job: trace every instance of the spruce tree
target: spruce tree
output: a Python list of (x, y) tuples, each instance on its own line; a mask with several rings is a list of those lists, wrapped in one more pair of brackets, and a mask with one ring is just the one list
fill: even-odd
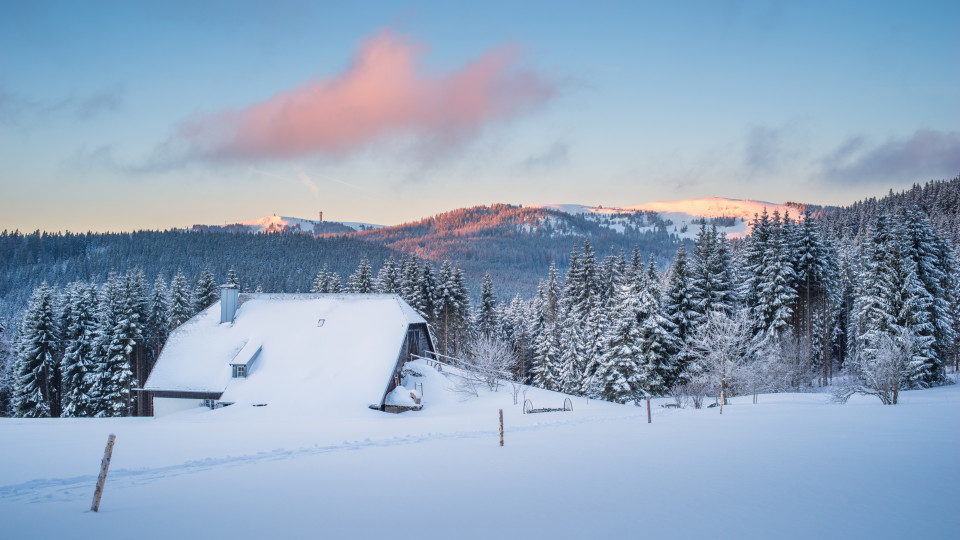
[(686, 346), (695, 326), (696, 321), (700, 320), (695, 305), (695, 301), (691, 289), (689, 268), (684, 244), (681, 243), (675, 256), (665, 297), (663, 310), (665, 318), (672, 324), (675, 349), (671, 351), (672, 359), (671, 363), (675, 366), (676, 378), (675, 382), (684, 383), (684, 375), (692, 359)]
[(695, 246), (691, 268), (691, 291), (699, 321), (704, 319), (709, 312), (716, 310), (730, 315), (735, 309), (736, 296), (733, 283), (733, 270), (730, 249), (724, 234), (718, 233), (714, 224), (708, 229), (703, 224), (695, 241)]
[(837, 330), (838, 306), (841, 296), (838, 265), (835, 250), (824, 237), (810, 210), (806, 209), (797, 230), (795, 259), (796, 277), (796, 309), (794, 313), (794, 332), (798, 339), (808, 344), (812, 363), (818, 369), (820, 384), (829, 384), (834, 335)]
[(678, 378), (678, 370), (673, 361), (672, 351), (678, 350), (679, 346), (672, 323), (665, 317), (662, 305), (662, 294), (653, 256), (651, 255), (645, 278), (643, 281), (635, 309), (639, 325), (639, 341), (637, 345), (639, 356), (639, 366), (642, 388), (645, 394), (664, 394), (674, 385)]
[(324, 265), (318, 272), (314, 278), (311, 284), (310, 293), (326, 293), (327, 274), (326, 265)]
[(534, 331), (534, 351), (532, 371), (534, 385), (549, 390), (559, 390), (559, 338), (556, 326), (547, 321), (548, 317), (545, 310), (545, 302), (541, 293), (537, 302), (537, 309), (538, 313)]
[(340, 293), (342, 290), (341, 280), (339, 275), (335, 272), (331, 271), (326, 274), (326, 293)]
[(605, 332), (605, 317), (599, 295), (599, 284), (596, 260), (588, 238), (583, 244), (583, 254), (579, 253), (575, 245), (572, 250), (561, 302), (561, 311), (563, 315), (563, 328), (559, 331), (560, 341), (560, 386), (564, 392), (576, 394), (591, 383), (591, 375), (598, 362)]
[(930, 357), (924, 369), (925, 375), (921, 384), (928, 386), (942, 384), (946, 380), (945, 367), (946, 359), (953, 349), (956, 337), (954, 332), (952, 307), (956, 288), (949, 269), (952, 262), (950, 251), (945, 241), (936, 232), (922, 212), (914, 208), (902, 210), (899, 217), (903, 224), (904, 244), (906, 255), (913, 263), (919, 283), (925, 293), (919, 293), (926, 297), (926, 320), (930, 323), (929, 327), (918, 330), (922, 339), (928, 336), (932, 339)]
[(416, 297), (417, 305), (414, 306), (423, 317), (435, 327), (438, 323), (438, 307), (436, 302), (437, 294), (437, 282), (429, 263), (424, 260), (418, 274), (419, 278), (416, 286), (418, 291)]
[(794, 287), (796, 276), (792, 261), (788, 234), (789, 220), (782, 222), (779, 213), (775, 211), (773, 216), (772, 225), (766, 247), (762, 255), (762, 265), (756, 286), (757, 304), (754, 311), (755, 319), (759, 325), (758, 337), (759, 341), (768, 340), (778, 342), (789, 330), (796, 299), (796, 291)]
[(487, 271), (482, 281), (479, 302), (475, 319), (475, 328), (478, 333), (486, 337), (490, 337), (494, 335), (499, 324), (496, 311), (497, 307), (497, 300), (494, 294), (491, 276)]
[(459, 352), (467, 325), (469, 310), (469, 303), (466, 289), (463, 280), (463, 276), (459, 266), (455, 267), (449, 260), (445, 260), (442, 264), (437, 280), (435, 305), (439, 329), (440, 346), (446, 354), (455, 356)]
[(65, 352), (61, 361), (63, 392), (61, 417), (92, 417), (96, 411), (92, 398), (96, 393), (94, 372), (97, 364), (95, 358), (97, 331), (97, 322), (96, 317), (98, 305), (97, 290), (95, 285), (78, 282), (70, 286), (68, 299), (70, 316), (64, 329)]
[(581, 327), (575, 324), (562, 324), (557, 330), (559, 337), (559, 353), (557, 361), (559, 368), (558, 379), (557, 383), (560, 391), (570, 394), (578, 394), (586, 384), (590, 389), (592, 381), (584, 381), (583, 374), (586, 366), (584, 348), (584, 340)]
[(409, 255), (405, 255), (402, 259), (399, 266), (400, 281), (398, 294), (410, 305), (415, 309), (420, 311), (423, 304), (423, 300), (420, 293), (419, 282), (421, 278), (421, 273), (420, 266), (415, 258)]
[(341, 289), (340, 278), (336, 273), (328, 270), (327, 264), (325, 263), (314, 278), (310, 290), (311, 293), (339, 293)]
[[(751, 234), (745, 238), (741, 259), (741, 266), (742, 278), (739, 288), (739, 295), (744, 305), (754, 314), (759, 303), (759, 294), (765, 271), (765, 259), (773, 227), (765, 206), (761, 214), (755, 214), (751, 226)], [(762, 331), (758, 323), (754, 332), (758, 334)], [(702, 227), (701, 234), (706, 230)]]
[(510, 305), (503, 309), (501, 318), (500, 333), (506, 336), (507, 340), (511, 343), (519, 361), (518, 372), (520, 376), (518, 380), (525, 383), (529, 382), (534, 346), (532, 335), (535, 316), (531, 308), (531, 304), (524, 302), (519, 293), (511, 300)]
[(193, 310), (197, 314), (215, 303), (219, 300), (219, 295), (218, 288), (213, 275), (208, 267), (205, 267), (201, 274), (194, 291), (194, 303)]
[(7, 324), (3, 317), (0, 317), (0, 417), (10, 417), (14, 415), (14, 411), (12, 401), (14, 387), (13, 378), (13, 372), (15, 364), (15, 358), (12, 347), (11, 341), (8, 337)]
[(354, 273), (349, 277), (348, 288), (350, 293), (357, 293), (364, 294), (374, 292), (374, 287), (371, 267), (366, 257), (363, 257)]
[(384, 262), (379, 271), (376, 279), (375, 288), (378, 293), (398, 293), (401, 287), (399, 270), (393, 257), (390, 257)]
[(612, 327), (606, 336), (600, 359), (593, 377), (593, 383), (602, 399), (618, 403), (624, 403), (638, 397), (642, 392), (643, 383), (640, 371), (641, 354), (640, 347), (641, 336), (638, 321), (638, 312), (637, 295), (628, 291), (620, 295), (620, 300), (614, 311)]
[(172, 330), (180, 326), (192, 317), (194, 313), (191, 301), (191, 295), (187, 280), (182, 271), (178, 269), (171, 282), (169, 304), (170, 329)]
[(559, 390), (560, 386), (560, 314), (561, 290), (555, 264), (551, 264), (548, 281), (539, 285), (535, 304), (536, 318), (533, 330), (534, 338), (534, 352), (532, 372), (534, 385), (550, 390)]
[(911, 258), (907, 234), (889, 214), (883, 213), (875, 219), (869, 240), (864, 247), (860, 293), (854, 305), (858, 354), (861, 362), (869, 363), (881, 348), (884, 339), (896, 339), (909, 333), (912, 337), (913, 351), (910, 359), (907, 363), (903, 381), (904, 387), (925, 387), (934, 375), (930, 370), (933, 341), (932, 331), (933, 327), (928, 317), (931, 298), (918, 278), (916, 264)]
[(158, 274), (150, 294), (148, 311), (144, 333), (144, 338), (149, 360), (148, 369), (152, 369), (153, 364), (156, 360), (171, 330), (169, 300), (169, 291), (162, 275)]
[(59, 416), (59, 389), (54, 387), (54, 372), (59, 370), (58, 360), (56, 356), (60, 346), (60, 329), (58, 328), (52, 289), (44, 283), (34, 290), (21, 325), (14, 383), (13, 405), (17, 416), (30, 418), (49, 417), (55, 414)]
[(133, 298), (129, 295), (123, 279), (112, 273), (101, 290), (98, 323), (97, 348), (96, 352), (98, 363), (95, 369), (95, 389), (92, 397), (98, 417), (124, 416), (131, 413), (132, 400), (131, 391), (135, 383), (130, 359), (137, 341), (143, 337), (138, 332), (138, 321)]
[(228, 271), (226, 281), (226, 285), (229, 285), (239, 289), (240, 287), (240, 280), (233, 266), (231, 266)]

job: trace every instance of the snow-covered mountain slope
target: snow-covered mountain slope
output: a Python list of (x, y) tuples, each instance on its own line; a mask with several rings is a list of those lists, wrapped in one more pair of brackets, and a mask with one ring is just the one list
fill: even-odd
[(778, 211), (782, 214), (789, 211), (796, 216), (797, 210), (781, 204), (761, 201), (712, 197), (708, 198), (653, 202), (630, 206), (619, 207), (590, 206), (575, 204), (546, 204), (533, 206), (558, 210), (566, 213), (596, 216), (601, 223), (606, 222), (608, 228), (616, 229), (623, 226), (619, 223), (625, 215), (641, 213), (656, 213), (660, 220), (668, 222), (668, 231), (673, 232), (684, 238), (694, 238), (700, 222), (705, 219), (712, 220), (729, 238), (738, 238), (749, 234), (749, 224), (755, 215), (762, 213), (765, 208), (769, 214)]
[(354, 222), (321, 221), (292, 217), (272, 215), (253, 220), (220, 226), (206, 225), (194, 225), (193, 230), (222, 230), (232, 232), (264, 233), (283, 232), (300, 232), (310, 234), (348, 234), (354, 232), (382, 228), (382, 225)]

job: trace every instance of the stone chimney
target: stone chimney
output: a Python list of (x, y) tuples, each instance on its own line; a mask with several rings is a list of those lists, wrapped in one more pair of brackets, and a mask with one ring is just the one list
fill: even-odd
[(221, 294), (221, 298), (220, 302), (221, 310), (221, 323), (233, 323), (238, 306), (239, 294), (239, 286), (230, 284), (220, 286)]

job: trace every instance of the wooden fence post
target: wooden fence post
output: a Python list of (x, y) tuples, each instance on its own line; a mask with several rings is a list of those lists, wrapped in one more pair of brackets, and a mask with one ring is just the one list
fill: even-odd
[(108, 469), (112, 454), (115, 438), (115, 434), (110, 434), (106, 445), (103, 458), (101, 463), (101, 467), (96, 486), (91, 508), (91, 511), (98, 512), (100, 502)]
[(652, 423), (651, 412), (650, 397), (648, 394), (646, 397), (646, 405), (648, 417), (648, 423)]
[(502, 447), (504, 446), (504, 440), (503, 417), (503, 410), (499, 409), (500, 437), (499, 445)]

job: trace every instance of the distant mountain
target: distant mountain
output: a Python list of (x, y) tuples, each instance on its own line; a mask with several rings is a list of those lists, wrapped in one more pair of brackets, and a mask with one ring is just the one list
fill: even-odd
[(569, 253), (574, 246), (582, 247), (584, 240), (589, 238), (599, 259), (623, 251), (629, 255), (636, 245), (645, 261), (652, 254), (662, 269), (669, 264), (679, 243), (695, 238), (701, 223), (714, 224), (730, 238), (739, 238), (749, 233), (749, 220), (762, 211), (799, 214), (797, 207), (759, 201), (719, 198), (656, 202), (624, 207), (608, 207), (573, 204), (550, 204), (526, 206), (498, 204), (453, 210), (414, 222), (391, 226), (384, 226), (361, 223), (342, 223), (274, 216), (223, 226), (194, 225), (193, 230), (256, 233), (303, 233), (317, 236), (342, 235), (434, 261), (448, 259), (460, 262), (470, 285), (478, 283), (485, 272), (490, 271), (501, 295), (532, 294), (540, 278), (545, 276), (551, 263), (556, 262), (561, 272), (565, 270)]
[(280, 233), (289, 232), (309, 234), (317, 236), (336, 234), (347, 234), (384, 227), (382, 225), (354, 222), (339, 222), (323, 221), (273, 215), (253, 220), (220, 226), (214, 225), (194, 225), (191, 230), (198, 231), (212, 231), (246, 233)]
[(680, 236), (668, 230), (668, 225), (653, 212), (635, 211), (622, 214), (585, 213), (564, 212), (551, 207), (525, 207), (503, 204), (454, 210), (411, 223), (355, 233), (350, 236), (435, 261), (450, 259), (460, 262), (470, 284), (477, 283), (486, 271), (490, 271), (499, 294), (504, 298), (519, 293), (528, 296), (535, 291), (538, 281), (546, 275), (551, 263), (556, 262), (560, 271), (565, 271), (569, 253), (574, 246), (582, 247), (584, 240), (589, 238), (599, 259), (622, 250), (628, 254), (638, 245), (644, 260), (652, 253), (662, 266), (669, 262), (681, 240)]
[(740, 238), (749, 234), (749, 224), (755, 215), (761, 213), (765, 208), (770, 215), (776, 210), (782, 214), (789, 212), (796, 217), (799, 211), (796, 205), (786, 205), (760, 201), (714, 197), (708, 198), (653, 202), (632, 206), (618, 207), (589, 206), (573, 204), (560, 204), (538, 205), (539, 208), (549, 208), (572, 214), (590, 214), (604, 216), (612, 223), (616, 222), (618, 216), (640, 213), (657, 216), (651, 220), (665, 223), (668, 229), (677, 234), (680, 238), (691, 239), (695, 237), (700, 223), (707, 219), (714, 223), (730, 238)]

